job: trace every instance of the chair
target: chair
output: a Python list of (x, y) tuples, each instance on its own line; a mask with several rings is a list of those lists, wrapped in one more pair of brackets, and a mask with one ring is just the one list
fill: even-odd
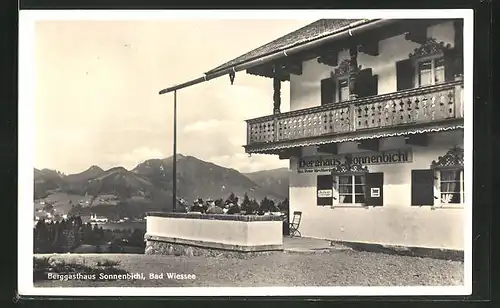
[(300, 224), (302, 212), (300, 211), (294, 211), (293, 213), (293, 217), (292, 221), (289, 225), (289, 233), (291, 237), (296, 236), (301, 237), (301, 234), (299, 230), (298, 231)]

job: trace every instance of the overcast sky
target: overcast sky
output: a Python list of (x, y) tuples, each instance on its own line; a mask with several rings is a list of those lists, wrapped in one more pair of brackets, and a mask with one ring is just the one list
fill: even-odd
[[(172, 110), (173, 94), (157, 95), (160, 89), (200, 77), (205, 72), (246, 52), (305, 25), (312, 20), (225, 20), (185, 21), (40, 21), (36, 24), (35, 60), (36, 66), (35, 111), (35, 167), (61, 170), (65, 173), (81, 172), (92, 165), (98, 165), (104, 169), (120, 166), (130, 169), (147, 159), (172, 156)], [(269, 155), (246, 155), (242, 146), (246, 143), (246, 119), (272, 114), (272, 79), (238, 72), (233, 86), (226, 76), (178, 91), (178, 153), (189, 155), (243, 172), (247, 172), (287, 166), (288, 162)], [(289, 110), (289, 86), (286, 82), (282, 87), (282, 111)]]

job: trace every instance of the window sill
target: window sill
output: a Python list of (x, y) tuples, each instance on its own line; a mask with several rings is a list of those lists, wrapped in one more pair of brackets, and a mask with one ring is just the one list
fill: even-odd
[(333, 205), (330, 207), (331, 209), (340, 208), (359, 208), (366, 209), (370, 208), (364, 204), (339, 204), (337, 205)]
[(442, 209), (464, 209), (464, 204), (443, 204), (441, 205), (435, 205), (431, 207), (431, 210)]

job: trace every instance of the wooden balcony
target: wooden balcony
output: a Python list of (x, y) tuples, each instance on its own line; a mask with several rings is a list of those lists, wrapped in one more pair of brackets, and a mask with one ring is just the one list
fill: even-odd
[(463, 80), (458, 80), (446, 83), (375, 96), (299, 110), (247, 120), (247, 144), (245, 148), (248, 153), (271, 153), (269, 145), (286, 143), (291, 144), (295, 141), (346, 135), (354, 136), (369, 133), (373, 131), (382, 131), (396, 128), (402, 130), (416, 126), (425, 126), (440, 122), (452, 122), (463, 121)]

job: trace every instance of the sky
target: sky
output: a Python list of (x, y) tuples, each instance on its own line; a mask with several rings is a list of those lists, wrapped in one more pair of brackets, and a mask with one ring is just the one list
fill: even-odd
[[(130, 169), (148, 159), (172, 156), (173, 122), (173, 94), (159, 95), (158, 90), (200, 77), (204, 72), (305, 25), (314, 20), (187, 20), (153, 21), (38, 21), (35, 26), (35, 167), (55, 169), (68, 174), (80, 172), (95, 164), (104, 169), (120, 166)], [(177, 91), (177, 152), (195, 157), (244, 172), (250, 172), (288, 166), (288, 160), (280, 160), (275, 155), (246, 155), (242, 146), (246, 143), (246, 124), (243, 120), (272, 114), (273, 88), (271, 79), (247, 74), (243, 71), (237, 73), (233, 86), (226, 76)], [(289, 111), (289, 84), (282, 84), (282, 111)]]

